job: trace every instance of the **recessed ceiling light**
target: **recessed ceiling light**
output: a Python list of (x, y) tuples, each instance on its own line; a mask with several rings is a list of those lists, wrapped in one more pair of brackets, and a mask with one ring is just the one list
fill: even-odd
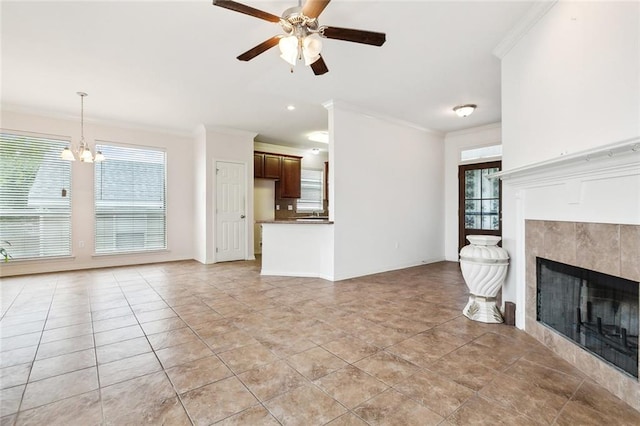
[(466, 104), (464, 105), (460, 105), (453, 108), (453, 111), (460, 117), (466, 117), (473, 113), (474, 111), (477, 107), (477, 105), (473, 104)]
[(293, 105), (289, 105), (285, 108), (287, 108), (287, 110), (292, 111), (296, 109), (297, 108)]
[(308, 135), (308, 139), (315, 142), (324, 143), (328, 143), (329, 141), (328, 131), (316, 131), (314, 132), (313, 132)]

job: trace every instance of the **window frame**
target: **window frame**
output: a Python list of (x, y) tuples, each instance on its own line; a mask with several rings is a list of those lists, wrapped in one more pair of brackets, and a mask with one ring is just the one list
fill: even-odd
[[(29, 243), (18, 244), (15, 239), (0, 235), (4, 247), (10, 256), (11, 262), (44, 261), (73, 258), (73, 199), (72, 195), (73, 175), (72, 163), (61, 159), (60, 152), (71, 143), (70, 136), (57, 135), (48, 133), (31, 132), (13, 129), (0, 128), (0, 142), (14, 138), (28, 138), (40, 143), (47, 144), (56, 143), (42, 155), (49, 155), (50, 164), (58, 168), (49, 171), (50, 176), (41, 177), (38, 182), (38, 175), (41, 171), (41, 164), (39, 164), (28, 192), (33, 191), (36, 184), (45, 185), (42, 189), (47, 189), (46, 185), (51, 182), (57, 183), (61, 188), (54, 188), (61, 191), (59, 197), (48, 197), (40, 196), (41, 200), (31, 212), (26, 208), (22, 210), (23, 214), (15, 217), (39, 217), (37, 246)], [(15, 255), (22, 245), (22, 251), (34, 250), (38, 251), (39, 255)], [(22, 224), (25, 230), (20, 231), (22, 240), (28, 238), (28, 224)], [(63, 250), (53, 250), (48, 254), (44, 254), (48, 244), (49, 248), (62, 246)], [(63, 233), (59, 232), (61, 219), (67, 230)], [(43, 222), (45, 227), (48, 223), (52, 230), (43, 233)], [(64, 203), (56, 202), (56, 198), (65, 198)], [(4, 217), (2, 209), (0, 206), (0, 217)], [(61, 233), (64, 236), (64, 241), (60, 238)], [(3, 243), (7, 240), (11, 245)], [(10, 213), (8, 207), (5, 212)], [(42, 200), (46, 201), (42, 205)], [(16, 209), (15, 213), (20, 213)]]
[[(302, 168), (300, 176), (301, 182), (301, 198), (296, 200), (296, 213), (305, 213), (324, 212), (324, 170), (315, 168)], [(304, 172), (307, 171), (315, 172), (319, 173), (319, 200), (307, 200), (302, 198), (303, 190), (303, 186)], [(300, 206), (300, 201), (312, 203), (311, 202), (316, 203), (314, 208), (305, 208)]]
[[(168, 166), (168, 157), (166, 148), (162, 147), (146, 145), (129, 144), (104, 140), (96, 140), (95, 144), (97, 151), (99, 146), (105, 155), (106, 159), (103, 163), (94, 163), (93, 189), (94, 247), (94, 256), (133, 255), (168, 251), (169, 244), (168, 239), (168, 178), (167, 174)], [(99, 248), (98, 241), (99, 236), (98, 232), (99, 223), (98, 214), (99, 216), (98, 200), (97, 196), (99, 188), (102, 189), (102, 185), (98, 186), (98, 172), (97, 168), (106, 166), (109, 161), (117, 161), (119, 157), (111, 156), (108, 154), (111, 149), (115, 149), (149, 151), (156, 153), (162, 153), (163, 159), (162, 176), (163, 174), (163, 231), (162, 236), (163, 242), (162, 246), (125, 249), (118, 247), (117, 241), (118, 235), (114, 229), (113, 235), (114, 248), (110, 249)], [(104, 237), (105, 233), (99, 235)], [(135, 234), (135, 232), (130, 232), (130, 234)]]

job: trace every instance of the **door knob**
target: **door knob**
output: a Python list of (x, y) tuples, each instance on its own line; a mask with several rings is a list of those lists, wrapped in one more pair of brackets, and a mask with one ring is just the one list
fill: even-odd
[(244, 219), (246, 216), (244, 214), (239, 217), (242, 219)]

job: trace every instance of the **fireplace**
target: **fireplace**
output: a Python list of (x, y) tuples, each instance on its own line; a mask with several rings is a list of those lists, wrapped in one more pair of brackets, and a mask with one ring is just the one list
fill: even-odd
[(538, 256), (536, 260), (537, 304), (537, 321), (553, 329), (591, 353), (633, 377), (638, 378), (639, 283), (634, 281), (546, 259)]

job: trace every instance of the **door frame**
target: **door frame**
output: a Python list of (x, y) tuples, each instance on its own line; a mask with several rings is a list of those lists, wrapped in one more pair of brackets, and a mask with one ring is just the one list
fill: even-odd
[(213, 158), (213, 167), (212, 174), (214, 182), (213, 186), (214, 190), (212, 203), (213, 207), (213, 254), (214, 263), (222, 262), (219, 258), (217, 249), (218, 245), (218, 236), (221, 231), (218, 220), (218, 172), (218, 163), (229, 163), (242, 165), (244, 169), (244, 182), (243, 195), (245, 215), (244, 232), (244, 241), (243, 260), (249, 260), (249, 245), (250, 239), (248, 233), (248, 225), (249, 221), (253, 222), (253, 211), (249, 212), (249, 206), (253, 203), (249, 203), (248, 194), (249, 187), (248, 182), (248, 162), (231, 159), (217, 158)]
[[(465, 214), (465, 187), (464, 172), (467, 170), (471, 170), (497, 167), (501, 170), (502, 160), (495, 160), (486, 162), (460, 164), (458, 167), (458, 253), (467, 244), (466, 241)], [(500, 195), (499, 200), (499, 214), (498, 212), (499, 228), (497, 232), (501, 237), (502, 233), (502, 182), (499, 178), (499, 191)], [(480, 235), (495, 235), (497, 231), (489, 230), (474, 230), (473, 234)]]

